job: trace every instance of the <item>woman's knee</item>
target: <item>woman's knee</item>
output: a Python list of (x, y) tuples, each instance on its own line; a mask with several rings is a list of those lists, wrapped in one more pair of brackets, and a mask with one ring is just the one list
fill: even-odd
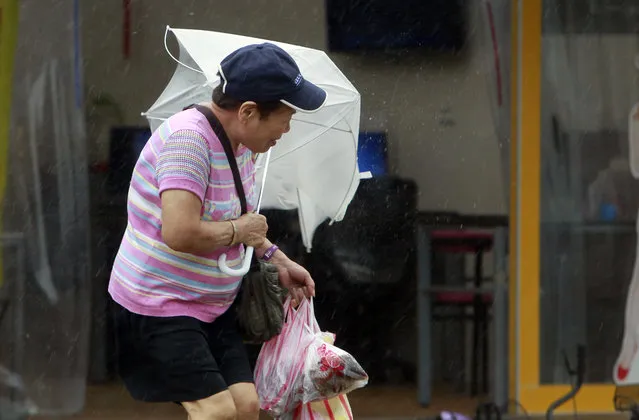
[(231, 394), (227, 391), (223, 392), (195, 402), (183, 402), (182, 405), (186, 410), (191, 420), (236, 420), (238, 417), (238, 412)]
[(257, 393), (253, 384), (245, 383), (239, 383), (228, 387), (233, 398), (235, 404), (238, 420), (256, 420), (259, 418), (260, 406)]
[(255, 396), (254, 398), (246, 398), (239, 401), (236, 401), (235, 406), (238, 420), (256, 420), (259, 418), (260, 408), (259, 399)]

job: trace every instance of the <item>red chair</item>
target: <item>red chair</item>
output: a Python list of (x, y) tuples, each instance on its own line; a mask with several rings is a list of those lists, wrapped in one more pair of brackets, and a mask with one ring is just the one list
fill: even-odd
[[(478, 395), (480, 358), (481, 354), (481, 368), (482, 389), (484, 393), (488, 392), (488, 313), (493, 301), (493, 296), (492, 292), (479, 293), (461, 290), (455, 291), (436, 291), (432, 294), (433, 298), (433, 320), (453, 319), (463, 321), (470, 320), (472, 324), (472, 337), (473, 343), (471, 367), (471, 395)], [(475, 289), (481, 288), (483, 279), (483, 255), (492, 249), (494, 241), (493, 233), (463, 230), (433, 230), (431, 234), (432, 252), (443, 254), (474, 254), (475, 258), (473, 283)], [(437, 314), (437, 307), (460, 307), (460, 312), (456, 314)], [(468, 314), (467, 308), (472, 308), (472, 313)]]

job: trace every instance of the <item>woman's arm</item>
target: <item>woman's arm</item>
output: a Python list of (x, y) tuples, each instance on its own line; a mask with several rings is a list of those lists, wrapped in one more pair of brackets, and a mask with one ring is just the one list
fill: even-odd
[(210, 167), (209, 144), (202, 134), (194, 130), (186, 129), (173, 132), (159, 149), (155, 168), (161, 202), (161, 232), (164, 242), (171, 248), (177, 251), (191, 253), (203, 253), (230, 244), (233, 236), (233, 227), (230, 223), (212, 222), (205, 224), (200, 220), (202, 204), (209, 184)]
[[(301, 266), (286, 256), (279, 248), (273, 255), (270, 260), (278, 269), (280, 283), (292, 294), (295, 305), (303, 299), (310, 297), (315, 296), (315, 284), (309, 272)], [(274, 245), (266, 238), (261, 247), (256, 248), (255, 253), (258, 258), (262, 258), (264, 254)]]
[[(269, 261), (274, 264), (279, 266), (284, 264), (291, 260), (278, 248)], [(259, 258), (263, 258), (264, 254), (274, 245), (271, 241), (266, 238), (261, 246), (255, 248), (255, 255)]]
[(259, 215), (245, 215), (235, 221), (201, 221), (202, 204), (209, 184), (210, 166), (209, 146), (207, 141), (199, 132), (192, 130), (178, 130), (169, 136), (158, 152), (155, 168), (158, 182), (158, 192), (161, 198), (161, 232), (164, 242), (171, 248), (177, 251), (198, 254), (211, 252), (221, 247), (244, 243), (253, 246), (260, 246), (267, 232), (266, 218)]
[[(177, 251), (196, 254), (207, 253), (232, 244), (234, 233), (234, 228), (230, 221), (220, 222), (207, 222), (200, 219), (202, 203), (196, 195), (187, 190), (165, 190), (161, 195), (162, 209), (162, 237), (167, 246)], [(238, 236), (236, 232), (236, 244)]]
[(264, 240), (268, 227), (264, 216), (256, 214), (247, 214), (234, 221), (202, 221), (200, 217), (202, 204), (199, 198), (191, 192), (182, 190), (167, 190), (162, 193), (162, 238), (167, 245), (176, 251), (197, 254), (212, 252), (220, 248), (242, 243), (252, 246), (261, 244)]

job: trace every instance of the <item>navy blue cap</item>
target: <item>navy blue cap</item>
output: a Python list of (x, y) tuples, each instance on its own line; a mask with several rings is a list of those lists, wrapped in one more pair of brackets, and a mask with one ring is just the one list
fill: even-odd
[(219, 69), (223, 92), (236, 100), (262, 102), (279, 101), (297, 110), (304, 112), (313, 112), (320, 108), (326, 100), (326, 92), (322, 89), (304, 79), (294, 59), (283, 49), (271, 43), (263, 43), (245, 46), (228, 55), (221, 63)]

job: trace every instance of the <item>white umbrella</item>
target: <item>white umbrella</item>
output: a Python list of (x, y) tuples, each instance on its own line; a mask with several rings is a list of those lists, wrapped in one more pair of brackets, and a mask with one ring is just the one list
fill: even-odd
[[(167, 28), (165, 35), (165, 48), (169, 31), (177, 38), (180, 50), (179, 60), (169, 53), (178, 63), (174, 75), (158, 99), (144, 115), (148, 118), (152, 130), (156, 129), (164, 120), (192, 103), (210, 101), (212, 92), (219, 82), (217, 73), (219, 64), (228, 54), (246, 45), (267, 42), (271, 42), (282, 48), (293, 57), (305, 78), (327, 92), (327, 99), (323, 108), (313, 113), (297, 112), (293, 117), (290, 130), (272, 150), (266, 184), (261, 203), (261, 208), (288, 209), (298, 209), (302, 237), (305, 247), (310, 251), (314, 232), (319, 225), (328, 219), (332, 222), (341, 221), (359, 185), (360, 174), (357, 164), (357, 148), (361, 102), (359, 93), (344, 75), (323, 51), (294, 45), (231, 34), (199, 30)], [(264, 170), (266, 165), (262, 164), (258, 169), (257, 180), (266, 180)], [(226, 273), (240, 274), (240, 270), (230, 270), (223, 264), (219, 264)], [(243, 269), (247, 268), (252, 251), (248, 250)]]

